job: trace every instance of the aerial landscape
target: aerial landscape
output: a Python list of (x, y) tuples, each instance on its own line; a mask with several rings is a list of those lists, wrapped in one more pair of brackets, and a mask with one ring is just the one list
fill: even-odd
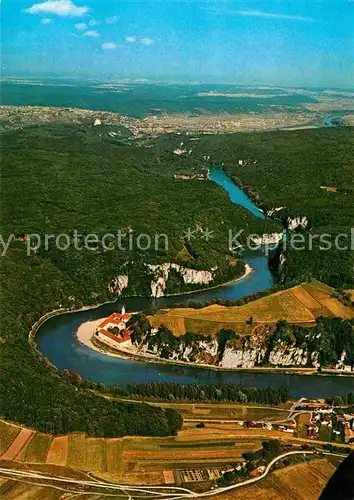
[(188, 2), (69, 0), (5, 0), (0, 4), (2, 19), (2, 63), (0, 117), (1, 152), (0, 306), (0, 495), (4, 500), (169, 499), (197, 498), (275, 500), (354, 500), (354, 91), (353, 2), (314, 2), (228, 1)]

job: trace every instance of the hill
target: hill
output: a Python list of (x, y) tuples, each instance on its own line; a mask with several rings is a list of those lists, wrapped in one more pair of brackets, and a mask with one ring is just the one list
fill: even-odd
[[(333, 318), (337, 316), (346, 319), (354, 319), (354, 307), (344, 304), (333, 295), (335, 291), (326, 285), (316, 282), (311, 282), (296, 286), (286, 290), (282, 290), (240, 306), (233, 306), (213, 305), (198, 309), (189, 308), (161, 309), (154, 315), (148, 317), (150, 324), (157, 328), (162, 325), (166, 326), (176, 335), (184, 335), (187, 331), (207, 335), (218, 333), (223, 328), (234, 329), (239, 333), (250, 334), (255, 329), (255, 325), (263, 324), (274, 324), (280, 321), (286, 321), (293, 324), (306, 325), (316, 325), (316, 318), (323, 317)], [(251, 325), (246, 324), (251, 317), (252, 319)]]

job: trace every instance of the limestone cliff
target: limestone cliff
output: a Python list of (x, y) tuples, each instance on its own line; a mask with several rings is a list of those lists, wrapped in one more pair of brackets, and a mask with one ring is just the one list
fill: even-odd
[(276, 207), (269, 210), (266, 213), (268, 217), (272, 217), (286, 208), (287, 207), (280, 206), (282, 207)]
[(213, 282), (213, 274), (216, 270), (216, 268), (210, 271), (208, 270), (197, 270), (183, 267), (177, 264), (171, 263), (162, 263), (164, 264), (155, 265), (147, 264), (148, 269), (152, 272), (151, 289), (151, 297), (160, 297), (164, 296), (170, 271), (173, 270), (177, 271), (183, 279), (184, 284), (188, 285), (190, 284), (207, 285)]
[[(216, 339), (209, 339), (195, 340), (194, 342), (190, 342), (182, 337), (182, 339), (174, 350), (171, 350), (168, 342), (162, 342), (154, 343), (154, 335), (149, 336), (149, 340), (140, 344), (140, 352), (145, 353), (153, 354), (160, 358), (163, 358), (175, 361), (180, 361), (192, 363), (214, 365), (217, 359), (218, 353), (218, 343)], [(157, 330), (152, 331), (156, 334)]]
[[(314, 338), (320, 339), (314, 328), (309, 329), (301, 341), (297, 341), (295, 337), (291, 335), (291, 329), (287, 330), (285, 325), (280, 328), (273, 325), (262, 325), (256, 326), (252, 334), (247, 336), (238, 335), (237, 332), (231, 332), (232, 336), (225, 342), (225, 330), (214, 337), (188, 333), (179, 337), (175, 336), (163, 325), (156, 329), (149, 327), (145, 330), (145, 336), (141, 337), (141, 330), (139, 326), (140, 336), (135, 344), (140, 351), (173, 361), (180, 361), (199, 364), (207, 364), (225, 369), (249, 369), (262, 366), (283, 368), (281, 367), (317, 368), (321, 367), (320, 358), (321, 347), (312, 349)], [(343, 351), (341, 357), (333, 368), (346, 371), (353, 371), (354, 367), (349, 364), (347, 353)], [(325, 368), (331, 366), (321, 366)]]
[(255, 346), (249, 345), (244, 348), (237, 348), (230, 346), (226, 346), (220, 365), (223, 368), (253, 368), (260, 364), (264, 358), (267, 349)]
[(124, 290), (128, 287), (128, 283), (129, 279), (127, 275), (119, 275), (112, 278), (108, 286), (109, 291), (116, 294), (121, 295)]
[(296, 346), (283, 341), (277, 341), (270, 351), (268, 342), (257, 344), (252, 338), (242, 346), (236, 347), (231, 343), (226, 346), (220, 365), (224, 368), (253, 368), (262, 364), (270, 366), (283, 367), (297, 366), (302, 367), (309, 366), (318, 367), (319, 365), (317, 361), (319, 353), (317, 352), (310, 353), (304, 346)]

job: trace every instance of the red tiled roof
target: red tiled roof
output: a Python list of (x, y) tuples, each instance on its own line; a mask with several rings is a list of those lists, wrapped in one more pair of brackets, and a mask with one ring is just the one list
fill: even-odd
[(122, 315), (118, 313), (113, 313), (102, 322), (98, 327), (99, 328), (104, 328), (107, 324), (112, 323), (118, 325), (123, 321), (125, 322), (130, 319), (131, 315), (132, 314), (126, 313), (123, 315)]
[(99, 333), (119, 343), (126, 342), (124, 341), (130, 340), (131, 336), (129, 331), (127, 330), (125, 331), (123, 336), (115, 335), (106, 330), (100, 328)]

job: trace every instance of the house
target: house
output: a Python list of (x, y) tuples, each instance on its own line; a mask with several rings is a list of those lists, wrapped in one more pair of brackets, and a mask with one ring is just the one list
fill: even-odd
[(256, 477), (259, 476), (265, 471), (266, 467), (264, 466), (260, 466), (250, 472), (250, 476), (252, 477)]
[(171, 470), (165, 470), (163, 471), (164, 483), (167, 484), (175, 484), (175, 480), (173, 471)]
[(249, 428), (262, 428), (264, 427), (264, 423), (262, 422), (249, 421), (245, 421), (244, 423), (244, 427)]

